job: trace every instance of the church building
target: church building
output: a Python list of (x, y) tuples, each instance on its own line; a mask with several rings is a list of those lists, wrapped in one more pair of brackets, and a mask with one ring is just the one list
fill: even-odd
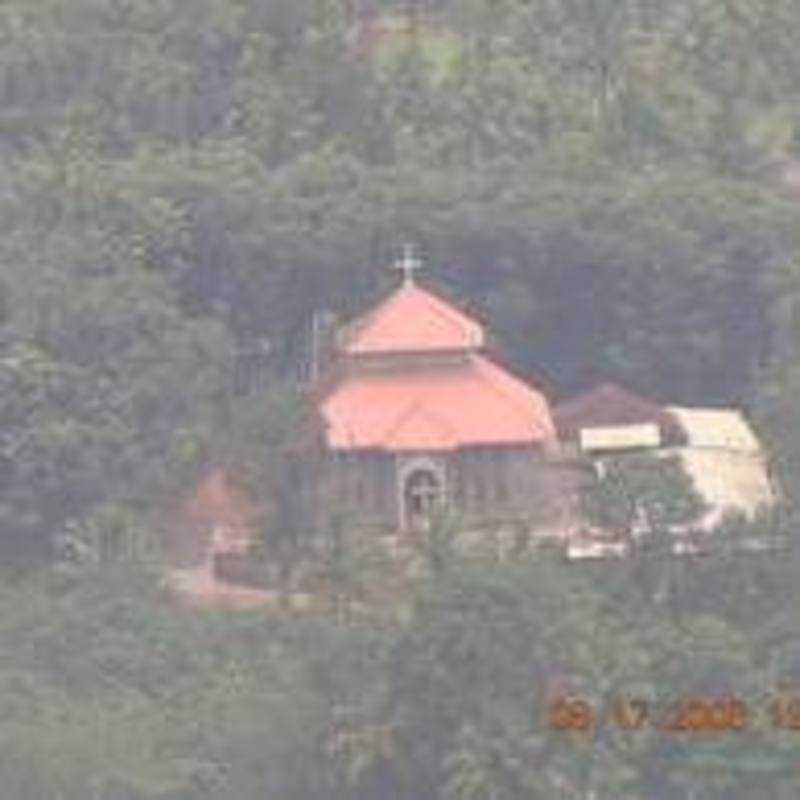
[(412, 532), (424, 529), (437, 509), (450, 509), (465, 526), (518, 522), (540, 527), (562, 526), (569, 511), (569, 492), (565, 492), (559, 444), (548, 401), (539, 389), (508, 372), (489, 353), (483, 324), (413, 277), (420, 263), (407, 252), (397, 266), (403, 273), (402, 284), (374, 307), (336, 332), (328, 369), (316, 386), (315, 403), (320, 425), (317, 467), (304, 483), (317, 493), (308, 502), (329, 511), (335, 508), (361, 523), (391, 532)]
[[(366, 312), (331, 333), (318, 364), (311, 389), (312, 421), (286, 451), (290, 470), (281, 470), (280, 499), (266, 515), (285, 528), (331, 534), (335, 516), (347, 526), (414, 539), (440, 511), (452, 514), (461, 533), (507, 530), (523, 531), (532, 539), (559, 539), (569, 558), (626, 554), (632, 531), (604, 531), (592, 526), (581, 514), (581, 494), (601, 477), (607, 460), (642, 454), (678, 457), (705, 503), (704, 517), (675, 529), (677, 552), (696, 552), (694, 533), (713, 530), (730, 510), (751, 518), (776, 504), (780, 492), (772, 484), (767, 457), (743, 415), (735, 409), (701, 409), (666, 406), (608, 382), (552, 407), (539, 384), (513, 374), (495, 353), (482, 321), (415, 277), (421, 263), (407, 251), (397, 266), (402, 275), (401, 284)], [(176, 549), (208, 556), (205, 562), (239, 569), (257, 537), (263, 509), (233, 472), (217, 470), (206, 477), (181, 511), (182, 524), (176, 527)]]

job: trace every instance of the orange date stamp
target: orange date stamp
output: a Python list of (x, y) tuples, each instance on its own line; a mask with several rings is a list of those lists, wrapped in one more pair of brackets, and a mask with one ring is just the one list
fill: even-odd
[[(647, 728), (674, 733), (714, 733), (746, 731), (754, 717), (748, 702), (735, 696), (717, 696), (689, 695), (679, 698), (668, 706), (657, 709), (648, 701), (640, 697), (626, 696), (615, 698), (601, 710), (586, 698), (563, 694), (549, 703), (547, 710), (547, 721), (551, 730), (589, 732), (603, 725), (629, 731)], [(775, 730), (800, 731), (800, 694), (778, 694), (767, 707), (769, 723)]]
[[(555, 730), (589, 732), (603, 725), (631, 731), (647, 728), (676, 733), (712, 733), (747, 731), (753, 716), (747, 702), (735, 696), (713, 696), (691, 695), (679, 698), (667, 707), (656, 710), (650, 702), (642, 698), (628, 696), (616, 698), (603, 709), (599, 709), (585, 698), (566, 695), (555, 698), (547, 708), (547, 720), (549, 727)], [(770, 708), (773, 727), (786, 730), (800, 730), (800, 695), (776, 698)]]

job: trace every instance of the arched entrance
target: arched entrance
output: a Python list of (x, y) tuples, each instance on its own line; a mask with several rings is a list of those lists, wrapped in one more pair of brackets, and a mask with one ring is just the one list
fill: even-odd
[(425, 467), (415, 469), (409, 472), (404, 481), (403, 492), (404, 519), (408, 530), (415, 531), (421, 531), (426, 529), (434, 512), (441, 505), (443, 497), (443, 488), (442, 483), (434, 470)]

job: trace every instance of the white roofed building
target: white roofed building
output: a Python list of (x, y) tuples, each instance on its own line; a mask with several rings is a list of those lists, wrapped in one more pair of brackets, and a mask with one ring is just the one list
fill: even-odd
[(741, 412), (735, 409), (671, 407), (667, 410), (676, 417), (687, 434), (686, 446), (667, 449), (679, 457), (686, 472), (694, 481), (696, 489), (708, 505), (709, 510), (704, 520), (706, 527), (712, 527), (728, 512), (740, 512), (752, 518), (760, 508), (773, 506), (777, 498), (770, 475), (768, 459), (750, 424)]

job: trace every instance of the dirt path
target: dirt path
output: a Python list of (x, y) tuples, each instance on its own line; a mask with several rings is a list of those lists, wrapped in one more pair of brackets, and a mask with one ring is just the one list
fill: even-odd
[(328, 605), (324, 598), (306, 593), (293, 593), (288, 596), (288, 609), (281, 605), (281, 593), (232, 584), (216, 579), (207, 565), (189, 569), (172, 569), (169, 574), (168, 584), (179, 600), (192, 607), (207, 609), (227, 609), (234, 610), (263, 609), (267, 611), (288, 611), (296, 613), (323, 612), (327, 610)]

